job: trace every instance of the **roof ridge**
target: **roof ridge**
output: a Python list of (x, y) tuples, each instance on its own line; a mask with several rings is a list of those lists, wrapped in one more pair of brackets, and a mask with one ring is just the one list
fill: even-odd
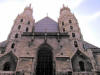
[(37, 23), (47, 18), (48, 18), (53, 21), (57, 23), (55, 20), (48, 16), (45, 17), (41, 19), (36, 22)]

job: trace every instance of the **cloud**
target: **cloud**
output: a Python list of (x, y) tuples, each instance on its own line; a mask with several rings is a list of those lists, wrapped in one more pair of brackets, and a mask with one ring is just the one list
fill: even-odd
[(93, 14), (85, 16), (87, 15), (80, 15), (76, 13), (76, 15), (80, 24), (88, 24), (94, 20), (95, 20), (100, 17), (100, 11), (97, 12)]
[(100, 11), (98, 12), (97, 12), (94, 14), (90, 16), (89, 17), (89, 21), (92, 21), (98, 18), (99, 16), (100, 18)]
[[(98, 24), (100, 23), (96, 22), (96, 25), (95, 22), (96, 21), (100, 18), (100, 11), (96, 12), (94, 14), (88, 15), (81, 15), (77, 13), (74, 15), (77, 17), (79, 24), (79, 25), (81, 29), (81, 31), (84, 36), (83, 35), (84, 39), (85, 40), (99, 47), (100, 47), (100, 42), (98, 38), (100, 38), (99, 33), (99, 28)], [(98, 41), (96, 41), (97, 38)], [(98, 28), (97, 29), (97, 27), (98, 27)], [(93, 37), (93, 35), (94, 35), (94, 36)]]

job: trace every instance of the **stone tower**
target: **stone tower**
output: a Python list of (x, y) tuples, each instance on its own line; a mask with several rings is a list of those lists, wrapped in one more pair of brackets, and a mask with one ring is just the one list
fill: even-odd
[(69, 8), (64, 6), (62, 7), (60, 11), (60, 15), (57, 22), (53, 20), (49, 17), (48, 16), (35, 23), (35, 21), (32, 15), (33, 11), (30, 5), (24, 9), (24, 12), (17, 16), (17, 17), (14, 22), (14, 24), (9, 35), (8, 39), (0, 44), (0, 53), (1, 51), (0, 58), (0, 75), (100, 75), (100, 60), (99, 62), (100, 54), (100, 49), (84, 41), (79, 27), (78, 22), (75, 16), (71, 12)]
[[(34, 28), (34, 25), (35, 21), (32, 15), (33, 13), (33, 11), (31, 7), (31, 3), (30, 6), (26, 7), (24, 10), (24, 12), (18, 15), (14, 22), (14, 24), (9, 35), (8, 39), (9, 43), (7, 48), (9, 49), (6, 50), (11, 50), (11, 48), (13, 49), (15, 46), (17, 40), (18, 42), (21, 38), (21, 34), (22, 36), (23, 32), (32, 32)], [(12, 47), (10, 48), (8, 47)]]
[(72, 14), (69, 8), (64, 6), (63, 4), (63, 7), (60, 11), (60, 16), (58, 20), (59, 27), (59, 31), (62, 33), (69, 33), (67, 34), (71, 36), (69, 38), (72, 45), (72, 47), (73, 45), (75, 50), (80, 50), (78, 49), (83, 50), (83, 46), (82, 41), (83, 41), (83, 37), (80, 30), (77, 19), (76, 18), (74, 15), (75, 14)]

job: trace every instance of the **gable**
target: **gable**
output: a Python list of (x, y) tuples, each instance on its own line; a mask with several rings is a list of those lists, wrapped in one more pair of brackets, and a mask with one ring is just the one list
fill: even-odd
[[(78, 50), (74, 55), (71, 60), (72, 63), (73, 71), (77, 72), (80, 71), (81, 72), (86, 71), (91, 72), (93, 68), (92, 65), (90, 58), (85, 55), (85, 54)], [(85, 65), (82, 65), (83, 64)]]
[(52, 18), (46, 17), (45, 18), (41, 20), (36, 23), (35, 24), (35, 32), (58, 32), (58, 23), (51, 19)]

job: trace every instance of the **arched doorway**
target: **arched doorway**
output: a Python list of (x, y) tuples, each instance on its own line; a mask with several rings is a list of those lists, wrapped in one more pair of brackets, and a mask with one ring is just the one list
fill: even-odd
[(85, 71), (84, 62), (82, 61), (79, 62), (80, 70), (81, 71)]
[(11, 67), (11, 66), (10, 62), (7, 62), (4, 64), (3, 71), (10, 71)]
[(54, 72), (53, 67), (53, 57), (52, 48), (48, 45), (47, 44), (43, 44), (39, 49), (37, 53), (37, 60), (36, 71), (36, 75), (53, 75), (54, 74), (53, 70)]

